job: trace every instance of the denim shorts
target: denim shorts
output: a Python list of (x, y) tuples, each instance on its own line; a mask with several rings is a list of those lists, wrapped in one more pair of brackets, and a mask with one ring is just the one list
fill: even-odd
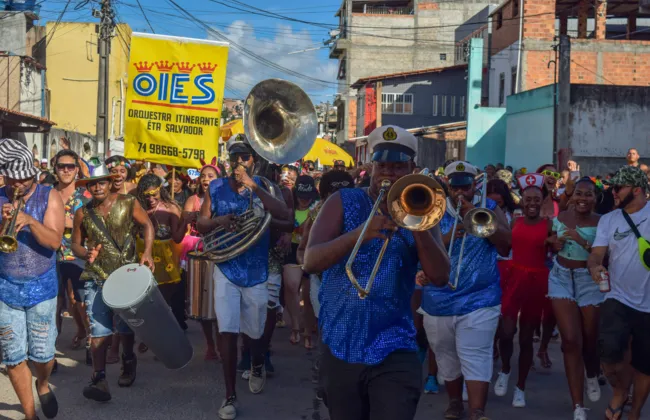
[(57, 298), (56, 297), (29, 307), (14, 307), (0, 301), (0, 347), (2, 351), (2, 362), (9, 366), (16, 366), (28, 358), (37, 363), (47, 363), (55, 357), (55, 344), (57, 336), (56, 319)]
[(117, 315), (117, 321), (114, 325), (115, 313), (107, 306), (103, 300), (102, 295), (102, 288), (92, 281), (85, 283), (85, 301), (87, 314), (90, 322), (90, 333), (91, 337), (96, 338), (106, 337), (112, 335), (114, 327), (119, 334), (134, 334), (128, 325)]
[(548, 293), (548, 297), (552, 299), (568, 299), (576, 302), (579, 307), (583, 307), (591, 305), (599, 305), (603, 302), (605, 293), (600, 292), (599, 286), (594, 282), (587, 268), (575, 269), (569, 269), (562, 266), (556, 261), (549, 275)]

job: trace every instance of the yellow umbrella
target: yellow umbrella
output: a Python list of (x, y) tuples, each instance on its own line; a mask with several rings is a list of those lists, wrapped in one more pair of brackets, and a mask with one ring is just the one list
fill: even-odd
[(343, 160), (348, 167), (354, 164), (353, 158), (341, 148), (335, 144), (324, 139), (317, 138), (312, 148), (303, 158), (303, 160), (309, 160), (314, 161), (319, 160), (322, 165), (329, 166), (333, 166), (334, 160)]
[(243, 123), (241, 119), (237, 119), (224, 124), (221, 128), (221, 137), (224, 142), (234, 135), (239, 134), (243, 134), (244, 130)]

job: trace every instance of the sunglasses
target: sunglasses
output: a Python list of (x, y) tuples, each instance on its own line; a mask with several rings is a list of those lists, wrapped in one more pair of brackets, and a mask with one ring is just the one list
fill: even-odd
[(453, 190), (460, 190), (466, 192), (471, 190), (473, 186), (471, 185), (473, 184), (466, 184), (468, 185), (454, 186), (450, 186), (450, 189)]
[(76, 164), (71, 163), (69, 164), (59, 163), (56, 165), (56, 169), (59, 170), (64, 170), (73, 171), (77, 168)]
[(618, 193), (623, 189), (629, 186), (626, 185), (616, 185), (612, 187), (613, 192)]
[(561, 178), (561, 174), (557, 172), (549, 171), (551, 170), (545, 170), (541, 172), (542, 175), (549, 176), (554, 178), (557, 179)]
[(241, 162), (247, 162), (251, 159), (252, 155), (250, 154), (233, 154), (235, 155), (230, 155), (230, 162), (237, 162), (239, 158), (243, 161)]

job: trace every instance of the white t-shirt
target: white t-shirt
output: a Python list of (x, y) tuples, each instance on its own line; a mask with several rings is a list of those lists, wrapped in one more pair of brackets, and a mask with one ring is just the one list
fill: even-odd
[[(636, 310), (650, 313), (650, 272), (642, 264), (640, 258), (637, 239), (624, 217), (621, 210), (616, 210), (601, 217), (598, 224), (596, 238), (593, 244), (594, 247), (608, 246), (609, 252), (609, 268), (611, 291), (606, 295), (606, 299), (614, 299)], [(650, 240), (650, 202), (640, 211), (629, 215), (631, 219), (643, 237)]]

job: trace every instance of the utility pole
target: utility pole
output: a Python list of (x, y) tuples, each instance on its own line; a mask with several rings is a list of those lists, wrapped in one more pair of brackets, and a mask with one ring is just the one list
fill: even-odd
[(110, 143), (108, 137), (108, 108), (109, 86), (109, 58), (111, 50), (111, 44), (112, 34), (115, 27), (114, 18), (114, 12), (112, 7), (111, 0), (101, 0), (101, 11), (93, 11), (93, 15), (100, 18), (100, 23), (98, 29), (98, 49), (99, 59), (98, 82), (96, 133), (96, 139), (98, 143), (103, 141), (104, 147), (104, 154), (107, 158), (110, 148)]
[[(324, 122), (325, 120), (324, 131), (326, 137), (329, 132), (329, 110), (330, 104), (328, 100), (326, 103), (326, 108)], [(332, 139), (329, 139), (329, 141), (332, 141)]]

